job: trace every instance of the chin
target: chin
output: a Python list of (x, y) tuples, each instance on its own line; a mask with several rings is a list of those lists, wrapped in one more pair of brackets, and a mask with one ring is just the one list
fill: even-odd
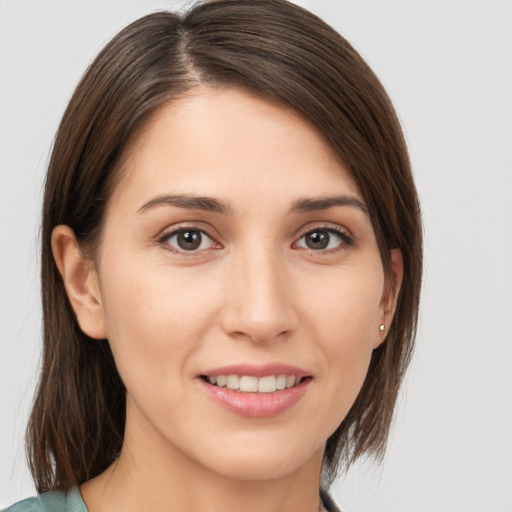
[[(307, 467), (317, 468), (313, 470), (320, 472), (325, 444), (306, 450), (303, 438), (301, 443), (277, 443), (269, 442), (265, 444), (254, 440), (247, 444), (241, 444), (232, 443), (230, 447), (213, 457), (213, 453), (209, 453), (210, 461), (202, 460), (202, 465), (209, 466), (218, 474), (229, 479), (239, 481), (258, 481), (282, 479)], [(298, 441), (300, 436), (296, 436)]]

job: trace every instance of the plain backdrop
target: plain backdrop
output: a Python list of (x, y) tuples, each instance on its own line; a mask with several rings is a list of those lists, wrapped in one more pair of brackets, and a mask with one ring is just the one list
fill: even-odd
[[(351, 512), (511, 512), (512, 501), (512, 2), (505, 0), (306, 0), (297, 2), (317, 13), (343, 34), (367, 60), (386, 86), (404, 125), (423, 208), (426, 243), (425, 280), (417, 350), (402, 392), (385, 462), (379, 467), (370, 461), (358, 463), (331, 490), (341, 509)], [(54, 132), (74, 87), (91, 59), (118, 30), (141, 15), (158, 9), (181, 6), (184, 2), (133, 0), (42, 1), (0, 0), (0, 507), (35, 493), (24, 460), (23, 435), (34, 388), (40, 353), (40, 313), (38, 271), (38, 236), (42, 183)]]

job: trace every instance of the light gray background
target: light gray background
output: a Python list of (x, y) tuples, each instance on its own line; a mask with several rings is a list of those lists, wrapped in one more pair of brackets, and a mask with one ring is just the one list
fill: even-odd
[[(402, 394), (386, 459), (382, 466), (361, 462), (333, 487), (333, 494), (341, 508), (351, 512), (458, 512), (511, 512), (512, 506), (512, 3), (508, 0), (305, 0), (298, 2), (316, 12), (340, 31), (365, 57), (386, 85), (405, 127), (423, 207), (426, 238), (425, 282), (417, 351)], [(38, 233), (42, 183), (52, 139), (70, 94), (88, 63), (117, 31), (134, 19), (155, 9), (177, 6), (184, 2), (133, 0), (42, 1), (0, 0), (0, 507), (35, 493), (25, 465), (22, 440), (38, 367), (40, 336), (38, 265)]]

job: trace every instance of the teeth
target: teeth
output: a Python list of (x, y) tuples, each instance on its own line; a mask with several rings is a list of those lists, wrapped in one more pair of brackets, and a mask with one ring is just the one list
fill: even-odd
[(220, 387), (226, 387), (229, 389), (242, 392), (250, 392), (269, 393), (293, 387), (300, 383), (302, 379), (297, 376), (280, 374), (282, 375), (272, 375), (259, 378), (254, 376), (223, 375), (213, 376), (207, 376), (207, 381), (211, 384)]
[(242, 376), (240, 379), (240, 391), (247, 392), (257, 392), (258, 390), (258, 379), (257, 377), (249, 376)]
[(278, 390), (282, 390), (286, 388), (286, 385), (287, 379), (286, 375), (279, 375), (276, 379), (276, 389)]
[(277, 388), (276, 387), (276, 380), (275, 376), (267, 376), (259, 379), (258, 384), (258, 392), (262, 393), (266, 393), (275, 392)]
[(226, 381), (226, 387), (229, 389), (234, 390), (238, 390), (240, 386), (240, 378), (236, 375), (228, 375)]

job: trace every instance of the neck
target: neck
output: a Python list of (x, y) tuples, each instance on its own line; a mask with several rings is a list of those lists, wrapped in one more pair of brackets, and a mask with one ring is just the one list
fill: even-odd
[(263, 512), (318, 512), (320, 506), (319, 497), (320, 476), (323, 452), (323, 446), (299, 467), (292, 471), (281, 474), (272, 474), (268, 477), (237, 478), (204, 466), (168, 442), (146, 432), (132, 422), (127, 422), (124, 445), (120, 458), (103, 473), (80, 488), (89, 512), (133, 512), (143, 510), (174, 512), (185, 510), (189, 512)]

